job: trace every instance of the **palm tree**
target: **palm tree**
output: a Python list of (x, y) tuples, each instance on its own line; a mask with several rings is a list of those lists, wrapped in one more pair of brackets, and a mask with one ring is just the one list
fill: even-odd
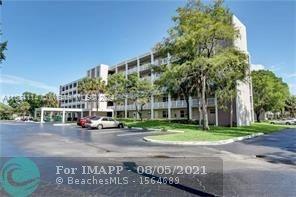
[(87, 100), (88, 102), (89, 98), (90, 97), (95, 96), (96, 106), (96, 110), (98, 113), (99, 105), (100, 94), (104, 93), (106, 90), (106, 86), (105, 81), (104, 81), (100, 78), (90, 78), (89, 77), (82, 79), (83, 80), (78, 83), (78, 92), (88, 97)]
[(45, 94), (44, 98), (45, 96), (45, 98), (43, 102), (43, 106), (46, 107), (58, 107), (58, 100), (56, 94), (52, 92), (47, 92), (49, 93)]

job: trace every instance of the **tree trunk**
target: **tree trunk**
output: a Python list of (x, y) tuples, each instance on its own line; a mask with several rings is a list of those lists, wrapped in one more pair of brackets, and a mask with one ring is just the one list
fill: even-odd
[(99, 107), (99, 94), (97, 94), (96, 99), (96, 109), (98, 115)]
[(139, 112), (139, 114), (140, 120), (143, 121), (142, 114), (143, 109), (143, 105), (142, 104)]
[(209, 130), (208, 119), (207, 109), (206, 94), (206, 78), (204, 75), (202, 78), (202, 104), (203, 120), (203, 130)]
[(113, 113), (114, 118), (117, 118), (117, 114), (116, 107), (117, 106), (115, 102), (114, 103), (114, 115)]
[(233, 99), (231, 95), (230, 102), (230, 127), (233, 127)]
[(185, 98), (187, 110), (187, 117), (188, 123), (190, 119), (189, 114), (190, 109), (188, 108), (190, 108), (189, 103), (189, 97), (188, 96)]
[(260, 122), (260, 112), (256, 112), (256, 116), (257, 122)]
[(202, 116), (201, 105), (200, 90), (199, 86), (197, 86), (197, 90), (198, 104), (199, 118), (199, 127), (201, 127)]

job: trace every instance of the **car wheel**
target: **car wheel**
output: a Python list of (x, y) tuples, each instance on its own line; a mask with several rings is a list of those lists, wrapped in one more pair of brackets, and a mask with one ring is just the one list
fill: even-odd
[(119, 124), (118, 127), (119, 128), (123, 128), (123, 124)]
[(101, 125), (102, 124), (98, 125), (98, 129), (100, 130), (104, 127)]
[(286, 125), (290, 125), (292, 123), (286, 122)]

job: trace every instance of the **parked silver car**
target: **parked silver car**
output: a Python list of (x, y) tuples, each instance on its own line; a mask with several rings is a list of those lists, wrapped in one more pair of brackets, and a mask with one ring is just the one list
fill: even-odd
[(96, 116), (89, 119), (85, 125), (88, 128), (95, 128), (99, 129), (108, 128), (115, 128), (115, 127), (119, 128), (123, 128), (124, 126), (122, 122), (117, 121), (110, 117), (100, 117)]

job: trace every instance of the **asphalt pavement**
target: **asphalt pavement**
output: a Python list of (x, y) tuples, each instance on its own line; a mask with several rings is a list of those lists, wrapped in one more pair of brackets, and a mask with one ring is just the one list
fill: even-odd
[[(289, 129), (268, 135), (220, 146), (196, 146), (162, 145), (143, 141), (142, 137), (161, 134), (154, 132), (146, 132), (129, 129), (116, 129), (90, 130), (81, 128), (75, 125), (67, 126), (54, 126), (50, 124), (29, 123), (8, 121), (1, 121), (0, 125), (1, 153), (2, 157), (9, 157), (22, 156), (35, 158), (40, 157), (47, 158), (39, 162), (48, 164), (55, 162), (48, 158), (56, 158), (60, 161), (69, 160), (71, 164), (85, 162), (86, 158), (95, 158), (101, 162), (111, 159), (111, 164), (123, 164), (122, 159), (133, 158), (139, 158), (141, 162), (155, 164), (170, 158), (182, 165), (195, 163), (202, 158), (221, 158), (222, 172), (212, 171), (210, 176), (197, 182), (189, 176), (184, 178), (186, 184), (172, 185), (165, 184), (161, 185), (147, 185), (141, 187), (130, 184), (116, 187), (104, 186), (99, 189), (85, 190), (77, 186), (68, 188), (51, 184), (39, 188), (39, 194), (43, 196), (75, 196), (99, 194), (103, 196), (117, 196), (125, 191), (129, 191), (126, 196), (175, 196), (266, 196), (295, 196), (296, 174), (295, 154), (296, 146), (296, 129)], [(221, 174), (223, 181), (219, 184), (212, 182), (218, 178)], [(210, 161), (207, 165), (216, 166)], [(0, 194), (5, 195), (2, 190)], [(64, 192), (60, 191), (62, 187)]]

